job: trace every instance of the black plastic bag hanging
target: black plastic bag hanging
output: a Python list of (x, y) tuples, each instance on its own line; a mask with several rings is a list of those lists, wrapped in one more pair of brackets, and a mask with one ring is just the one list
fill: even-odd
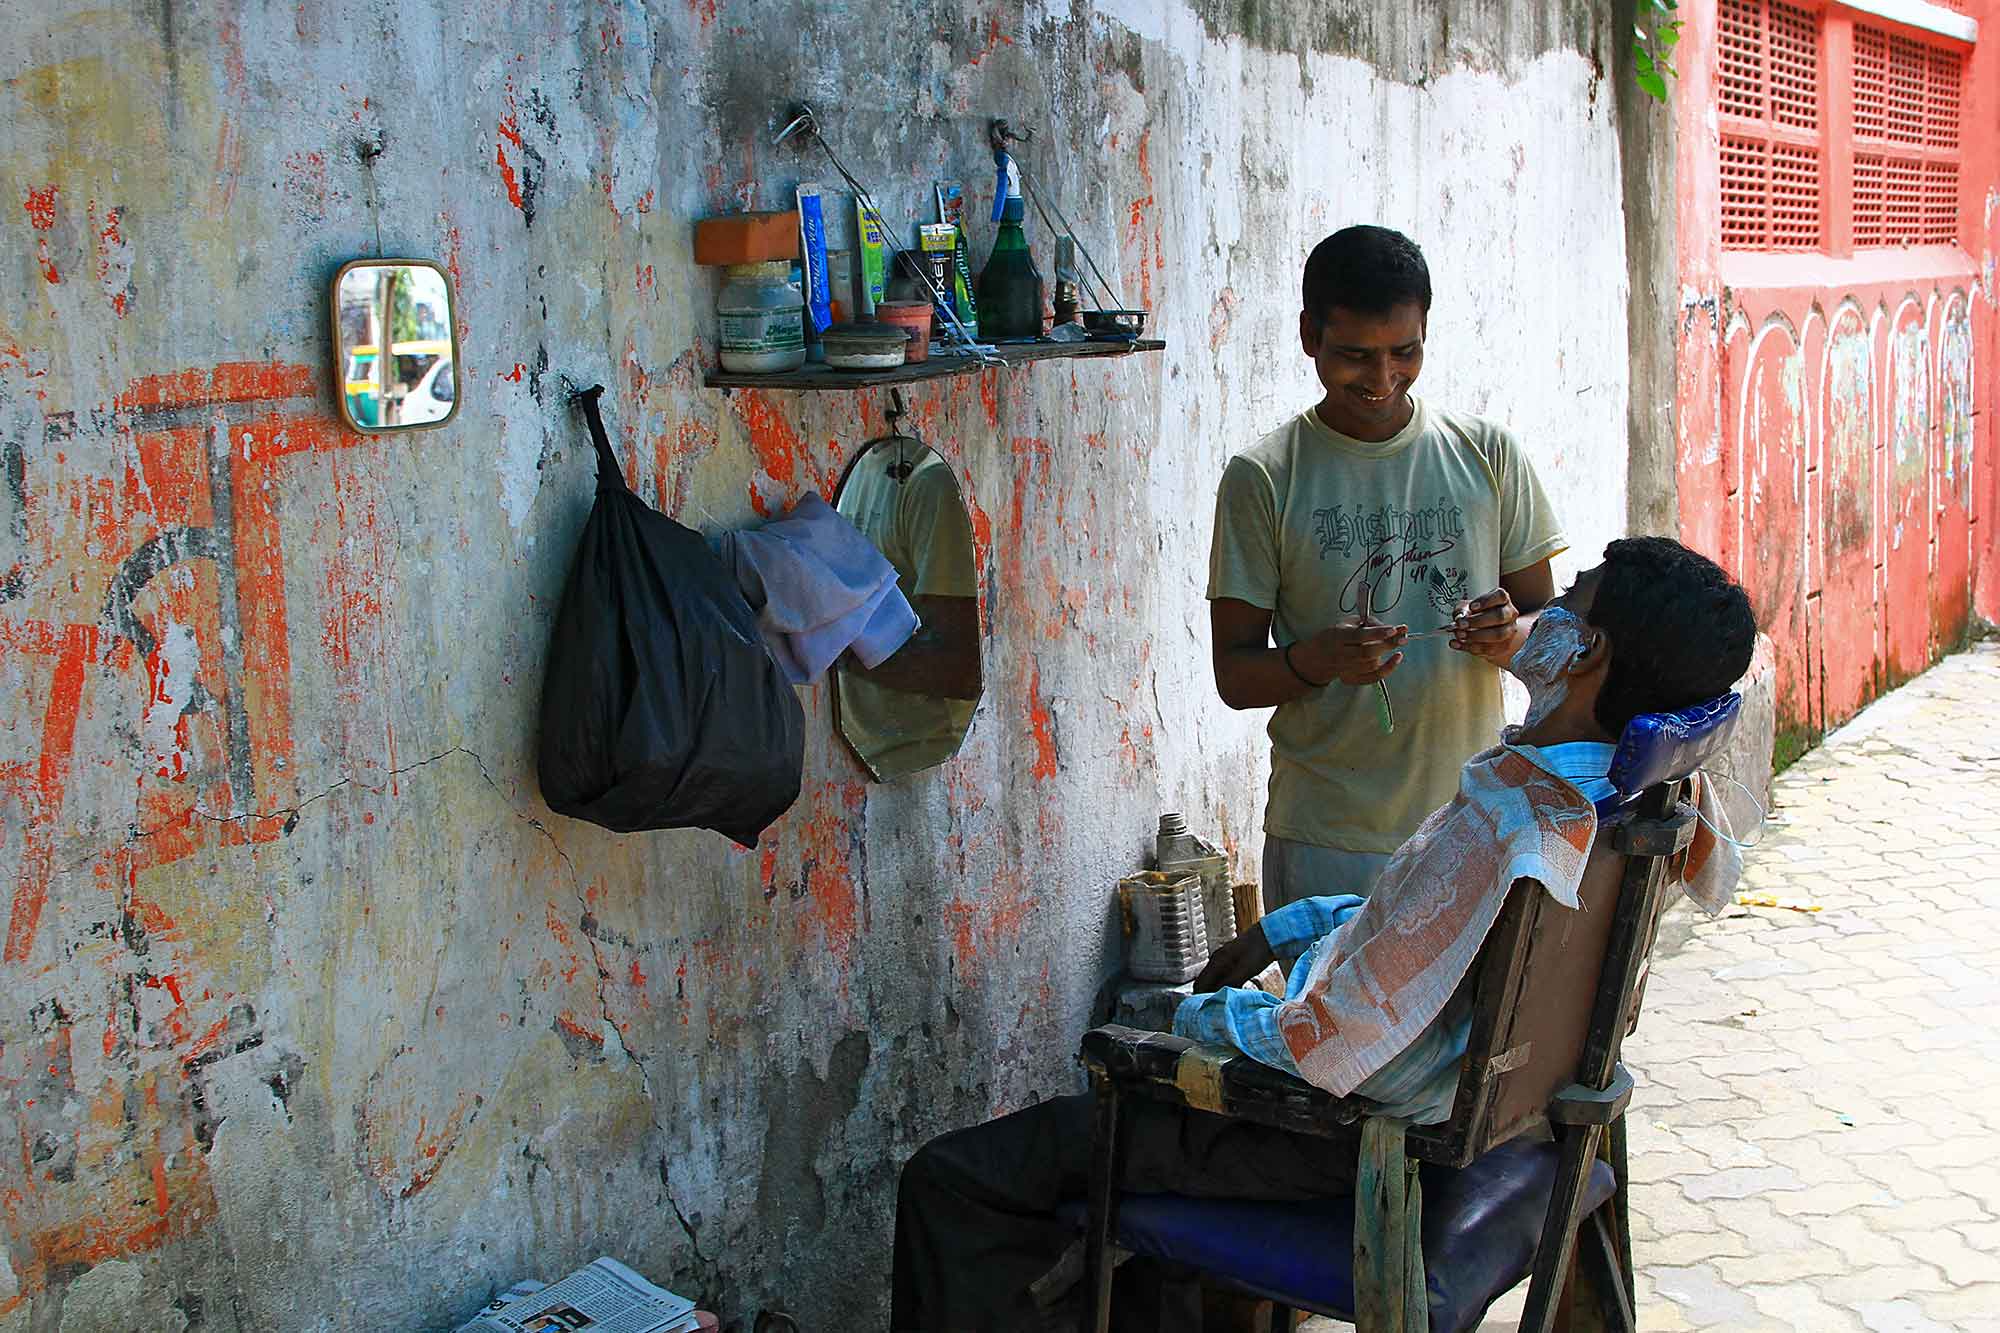
[(579, 395), (598, 457), (596, 502), (580, 539), (555, 623), (541, 702), (538, 773), (544, 799), (554, 811), (622, 832), (688, 827), (710, 828), (748, 846), (797, 799), (803, 771), (803, 715), (798, 699), (765, 646), (753, 613), (732, 577), (699, 534), (650, 508), (627, 488), (601, 422), (598, 385)]

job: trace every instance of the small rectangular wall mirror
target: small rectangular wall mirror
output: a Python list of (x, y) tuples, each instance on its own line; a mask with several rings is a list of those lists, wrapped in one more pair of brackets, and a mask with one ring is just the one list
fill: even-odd
[(336, 395), (344, 422), (353, 430), (370, 433), (439, 427), (449, 422), (457, 411), (457, 323), (448, 274), (435, 262), (413, 259), (354, 260), (342, 266), (334, 278), (330, 300), (335, 354)]

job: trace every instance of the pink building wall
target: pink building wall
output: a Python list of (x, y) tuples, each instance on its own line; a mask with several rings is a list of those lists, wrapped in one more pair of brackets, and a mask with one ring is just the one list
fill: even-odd
[[(1993, 538), (1996, 485), (1992, 435), (1996, 256), (2000, 237), (2000, 6), (1976, 0), (1945, 6), (1913, 0), (1775, 5), (1769, 0), (1690, 0), (1674, 98), (1681, 188), (1677, 209), (1681, 279), (1677, 457), (1682, 535), (1744, 580), (1775, 650), (1779, 761), (1963, 641), (1976, 616), (1991, 620), (2000, 606), (2000, 561)], [(1881, 212), (1869, 187), (1854, 188), (1857, 156), (1866, 180), (1886, 145), (1872, 130), (1885, 44), (1909, 54), (1914, 44), (1957, 61), (1955, 240), (1947, 239), (1949, 196), (1934, 185), (1920, 218), (1931, 235), (1903, 245), (1880, 244)], [(1794, 178), (1768, 190), (1764, 236), (1757, 235), (1756, 168), (1741, 166), (1760, 126), (1740, 115), (1759, 77), (1771, 93), (1765, 139), (1793, 164), (1818, 155), (1818, 200)], [(1948, 180), (1950, 101), (1932, 86), (1926, 144), (1886, 151), (1920, 153)], [(1755, 50), (1759, 33), (1793, 43)]]

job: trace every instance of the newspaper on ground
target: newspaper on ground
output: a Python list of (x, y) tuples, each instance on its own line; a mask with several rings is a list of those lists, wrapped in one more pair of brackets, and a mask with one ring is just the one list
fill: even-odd
[(680, 1333), (698, 1328), (692, 1301), (653, 1285), (627, 1266), (604, 1256), (551, 1286), (529, 1279), (511, 1286), (469, 1322), (461, 1326), (457, 1333), (601, 1333)]

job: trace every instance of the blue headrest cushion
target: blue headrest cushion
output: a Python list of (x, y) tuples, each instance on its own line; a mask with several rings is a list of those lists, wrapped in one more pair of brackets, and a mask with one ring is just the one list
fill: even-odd
[(1671, 712), (1640, 714), (1628, 722), (1615, 752), (1607, 775), (1617, 795), (1600, 804), (1600, 814), (1629, 802), (1657, 783), (1685, 778), (1727, 747), (1740, 713), (1742, 696), (1733, 692), (1707, 702)]

